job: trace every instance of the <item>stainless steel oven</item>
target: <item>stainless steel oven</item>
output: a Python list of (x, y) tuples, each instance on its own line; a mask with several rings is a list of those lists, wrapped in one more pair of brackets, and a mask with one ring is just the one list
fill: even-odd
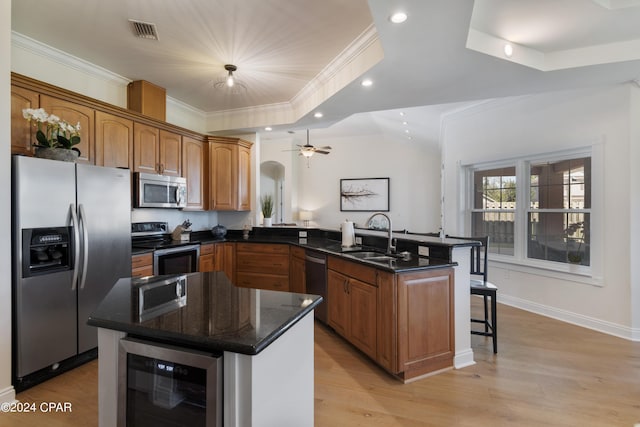
[(154, 260), (153, 267), (154, 275), (177, 274), (197, 272), (199, 268), (199, 264), (200, 244), (188, 244), (186, 245), (155, 249), (153, 254)]
[(128, 337), (120, 340), (118, 359), (118, 406), (117, 423), (118, 427), (165, 426), (213, 427), (222, 425), (222, 357), (210, 353), (145, 341)]

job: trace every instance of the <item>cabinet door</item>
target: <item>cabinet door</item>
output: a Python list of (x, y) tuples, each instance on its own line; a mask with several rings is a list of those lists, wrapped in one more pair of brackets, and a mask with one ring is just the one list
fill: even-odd
[(198, 210), (204, 210), (204, 158), (203, 154), (204, 146), (204, 142), (188, 137), (184, 136), (182, 142), (182, 176), (186, 178), (187, 182), (187, 209)]
[(214, 268), (214, 256), (213, 254), (209, 254), (207, 255), (203, 255), (199, 257), (199, 272), (210, 272), (215, 271)]
[(398, 281), (398, 357), (399, 371), (405, 372), (431, 365), (435, 369), (440, 369), (451, 366), (454, 349), (453, 274), (451, 269), (441, 269), (426, 273), (409, 273), (400, 275)]
[(75, 146), (81, 153), (77, 162), (84, 163), (95, 164), (94, 123), (94, 109), (48, 96), (42, 95), (40, 98), (40, 106), (45, 109), (48, 114), (53, 114), (73, 125), (80, 123), (80, 131), (81, 143)]
[(99, 111), (95, 111), (96, 135), (96, 165), (110, 167), (116, 167), (133, 169), (133, 121)]
[(13, 86), (11, 88), (11, 154), (33, 155), (33, 145), (36, 141), (35, 137), (36, 129), (33, 124), (24, 119), (22, 110), (27, 108), (34, 109), (39, 108), (39, 94), (33, 91)]
[(223, 257), (222, 270), (233, 283), (235, 283), (235, 269), (236, 271), (235, 263), (235, 244), (230, 242), (226, 242), (222, 244), (223, 248)]
[(349, 313), (350, 309), (349, 304), (349, 300), (347, 292), (348, 278), (345, 276), (333, 270), (328, 270), (327, 280), (328, 320), (329, 325), (338, 333), (346, 338), (349, 338)]
[(377, 352), (377, 331), (376, 327), (377, 307), (377, 289), (376, 287), (360, 281), (356, 279), (349, 278), (348, 292), (350, 301), (350, 331), (349, 340), (358, 348), (375, 360)]
[(159, 173), (159, 131), (157, 128), (139, 123), (134, 123), (134, 172)]
[(226, 144), (222, 144), (212, 143), (210, 147), (210, 179), (211, 177), (210, 189), (211, 193), (209, 209), (214, 210), (235, 210), (237, 203), (237, 195), (236, 191), (238, 179), (237, 178), (237, 146)]
[(251, 149), (240, 145), (238, 148), (238, 168), (237, 177), (238, 181), (237, 186), (237, 190), (238, 204), (237, 209), (241, 211), (246, 211), (251, 210)]
[[(305, 282), (306, 278), (305, 269), (305, 260), (296, 256), (292, 256), (290, 262), (290, 288), (291, 292), (300, 293), (306, 293), (306, 286)], [(326, 304), (326, 301), (323, 303)]]
[(181, 163), (182, 149), (182, 136), (178, 134), (162, 130), (160, 132), (159, 158), (160, 160), (160, 173), (164, 175), (175, 176), (181, 176), (182, 167)]

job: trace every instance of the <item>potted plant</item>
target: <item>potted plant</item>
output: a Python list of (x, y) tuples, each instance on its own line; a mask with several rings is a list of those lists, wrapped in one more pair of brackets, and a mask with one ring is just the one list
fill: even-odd
[(582, 245), (584, 241), (584, 222), (576, 222), (568, 226), (565, 231), (565, 236), (567, 240), (567, 246), (570, 240), (577, 241), (578, 245), (576, 249), (567, 251), (567, 259), (570, 263), (574, 264), (578, 264), (582, 263), (584, 252), (582, 249)]
[(273, 210), (273, 200), (272, 195), (268, 194), (261, 197), (261, 202), (263, 218), (263, 226), (271, 226), (272, 222)]
[(48, 158), (56, 160), (75, 161), (80, 154), (80, 150), (75, 146), (81, 142), (80, 133), (80, 123), (74, 126), (54, 115), (46, 113), (44, 109), (40, 108), (38, 109), (23, 109), (23, 117), (31, 123), (37, 128), (36, 134), (35, 153), (36, 157)]

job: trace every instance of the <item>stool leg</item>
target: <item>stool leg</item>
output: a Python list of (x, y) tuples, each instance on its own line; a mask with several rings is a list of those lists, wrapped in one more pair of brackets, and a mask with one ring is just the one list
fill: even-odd
[(487, 333), (489, 332), (489, 328), (487, 322), (489, 321), (488, 312), (488, 306), (487, 295), (483, 295), (484, 305), (484, 319), (485, 333)]
[(497, 295), (494, 293), (491, 297), (491, 309), (492, 327), (493, 349), (494, 354), (497, 354), (497, 313), (496, 309), (497, 305), (496, 298)]

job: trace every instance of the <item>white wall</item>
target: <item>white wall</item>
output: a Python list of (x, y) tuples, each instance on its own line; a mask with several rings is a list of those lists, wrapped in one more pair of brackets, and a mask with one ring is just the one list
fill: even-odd
[[(332, 147), (331, 153), (327, 155), (315, 154), (310, 160), (308, 168), (304, 157), (282, 151), (291, 147), (291, 141), (270, 141), (263, 143), (264, 154), (260, 161), (275, 160), (278, 152), (289, 157), (293, 173), (292, 208), (295, 216), (299, 210), (311, 210), (313, 214), (313, 223), (321, 227), (337, 229), (346, 218), (363, 226), (372, 212), (340, 212), (339, 184), (341, 178), (390, 178), (390, 215), (394, 229), (406, 228), (417, 232), (436, 231), (440, 225), (440, 156), (439, 149), (407, 140), (391, 140), (379, 135), (343, 138), (323, 138), (320, 130), (316, 130), (312, 144), (318, 146), (328, 145)], [(268, 153), (265, 149), (275, 143), (277, 148)]]
[(637, 314), (640, 304), (631, 300), (630, 272), (631, 268), (630, 255), (631, 241), (637, 241), (637, 230), (631, 235), (633, 220), (639, 215), (630, 208), (638, 205), (638, 191), (631, 191), (632, 186), (637, 190), (640, 180), (636, 171), (639, 154), (637, 124), (633, 142), (631, 138), (631, 98), (635, 99), (634, 118), (638, 112), (638, 88), (630, 85), (622, 85), (614, 87), (570, 92), (564, 92), (496, 101), (447, 119), (442, 143), (445, 168), (445, 212), (448, 233), (465, 232), (464, 224), (460, 220), (464, 207), (458, 193), (460, 182), (459, 165), (471, 164), (592, 145), (603, 154), (603, 176), (594, 176), (594, 191), (600, 191), (602, 201), (600, 209), (594, 208), (593, 215), (602, 219), (593, 223), (593, 235), (600, 237), (602, 286), (583, 283), (576, 277), (558, 277), (541, 270), (529, 270), (506, 264), (490, 263), (490, 280), (500, 286), (499, 299), (504, 302), (596, 329), (627, 337), (633, 337), (632, 312)]
[(0, 402), (14, 401), (15, 392), (11, 384), (11, 356), (12, 352), (11, 337), (12, 322), (11, 317), (12, 308), (11, 301), (11, 241), (10, 237), (11, 211), (11, 186), (6, 183), (11, 183), (10, 146), (10, 123), (11, 119), (10, 110), (10, 66), (11, 36), (10, 28), (11, 2), (4, 1), (0, 3), (0, 75), (4, 76), (0, 85), (0, 179), (6, 184), (0, 187), (0, 220), (5, 226), (5, 238), (0, 241)]

